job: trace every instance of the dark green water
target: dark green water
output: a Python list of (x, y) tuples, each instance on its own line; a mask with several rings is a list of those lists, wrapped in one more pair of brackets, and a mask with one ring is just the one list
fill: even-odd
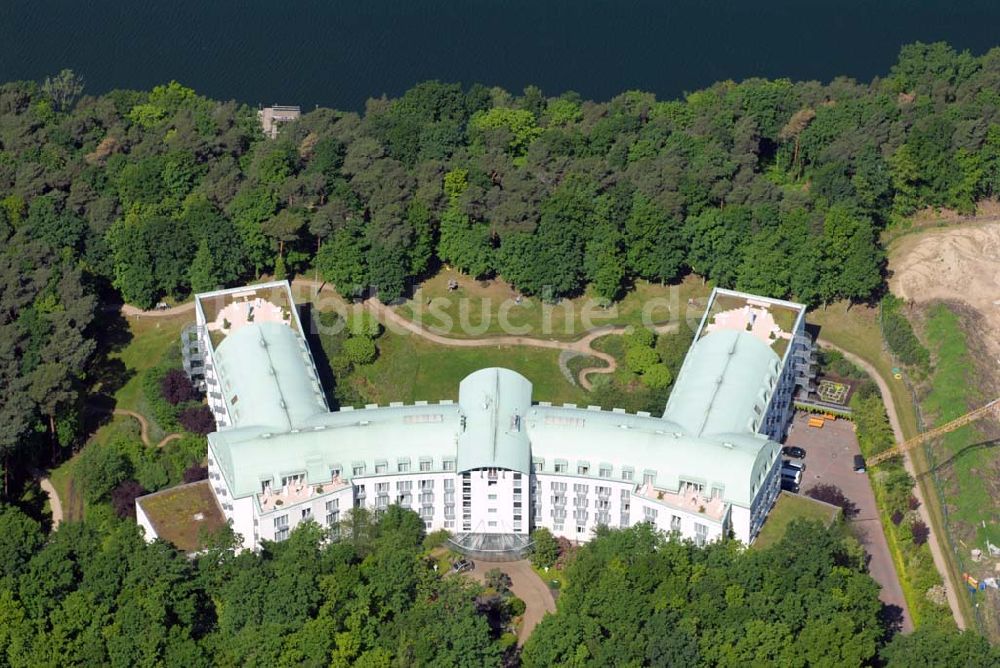
[(0, 80), (38, 79), (68, 66), (84, 77), (92, 94), (119, 87), (144, 88), (175, 79), (209, 96), (255, 103), (313, 104), (360, 109), (367, 97), (398, 94), (416, 82), (431, 78), (502, 86), (514, 92), (534, 83), (550, 94), (574, 89), (589, 98), (604, 99), (631, 88), (645, 89), (666, 99), (720, 80), (760, 76), (826, 80), (841, 73), (865, 80), (888, 71), (902, 43), (943, 40), (978, 53), (1000, 43), (1000, 0), (743, 0), (575, 0), (275, 0), (73, 0), (5, 0), (0, 3)]

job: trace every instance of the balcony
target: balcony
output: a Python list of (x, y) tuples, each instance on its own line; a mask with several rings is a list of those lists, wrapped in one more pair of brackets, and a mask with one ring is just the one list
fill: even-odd
[[(274, 490), (270, 488), (257, 495), (262, 512), (270, 512), (280, 508), (294, 505), (323, 494), (349, 487), (350, 483), (336, 477), (330, 480), (314, 484), (298, 483), (293, 483)], [(363, 499), (363, 491), (359, 496)]]
[(728, 506), (721, 497), (705, 498), (697, 488), (682, 486), (678, 492), (656, 489), (650, 484), (644, 484), (637, 489), (636, 494), (656, 501), (670, 507), (692, 514), (698, 514), (715, 521), (721, 521), (725, 516)]

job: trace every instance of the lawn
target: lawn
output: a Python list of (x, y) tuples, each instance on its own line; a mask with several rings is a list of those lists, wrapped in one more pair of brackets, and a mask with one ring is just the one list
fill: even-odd
[(829, 527), (840, 513), (840, 509), (804, 496), (789, 494), (783, 491), (779, 496), (775, 506), (768, 515), (766, 520), (752, 547), (756, 549), (764, 549), (780, 541), (784, 536), (788, 526), (796, 519), (817, 521)]
[[(519, 293), (508, 284), (499, 279), (479, 282), (448, 268), (419, 285), (413, 297), (395, 308), (399, 315), (418, 320), (438, 333), (457, 338), (470, 338), (510, 334), (562, 340), (575, 340), (592, 328), (613, 325), (642, 324), (644, 317), (655, 324), (665, 322), (674, 317), (700, 317), (702, 306), (692, 306), (692, 313), (688, 313), (688, 299), (708, 297), (712, 287), (692, 274), (673, 286), (638, 281), (623, 299), (607, 308), (590, 292), (572, 299), (564, 299), (555, 304), (545, 304), (539, 297), (522, 297), (520, 303), (515, 303)], [(458, 284), (455, 290), (448, 289), (450, 280)]]
[(586, 392), (570, 384), (561, 373), (558, 364), (559, 351), (524, 347), (494, 346), (471, 348), (460, 348), (438, 345), (415, 336), (404, 336), (386, 332), (376, 341), (380, 351), (379, 357), (374, 363), (356, 369), (349, 379), (367, 401), (384, 405), (392, 401), (411, 403), (417, 400), (437, 401), (443, 399), (457, 400), (460, 381), (470, 373), (485, 367), (502, 366), (521, 373), (533, 383), (534, 400), (587, 404)]

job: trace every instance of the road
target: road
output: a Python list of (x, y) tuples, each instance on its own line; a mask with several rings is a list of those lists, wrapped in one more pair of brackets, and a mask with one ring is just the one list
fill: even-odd
[(49, 499), (51, 515), (52, 515), (52, 530), (55, 530), (63, 520), (63, 512), (60, 499), (56, 491), (49, 478), (40, 478), (39, 483), (42, 491), (46, 493)]
[[(956, 583), (952, 582), (940, 539), (933, 524), (927, 514), (925, 501), (920, 484), (915, 484), (913, 492), (920, 504), (918, 511), (922, 520), (931, 532), (928, 541), (934, 563), (944, 584), (950, 609), (958, 628), (964, 630), (966, 626), (957, 597)], [(903, 443), (905, 438), (897, 412), (893, 403), (889, 385), (872, 364), (856, 355), (820, 338), (817, 343), (822, 347), (830, 348), (840, 352), (850, 361), (864, 370), (878, 385), (894, 435), (897, 443)], [(902, 455), (906, 471), (917, 481), (917, 474), (908, 453)]]
[(831, 484), (841, 489), (857, 508), (857, 514), (846, 519), (853, 525), (854, 532), (870, 557), (868, 565), (869, 574), (881, 586), (880, 601), (900, 610), (901, 632), (908, 633), (914, 629), (899, 577), (888, 544), (871, 484), (867, 476), (853, 472), (853, 459), (860, 451), (852, 423), (846, 420), (827, 422), (822, 429), (808, 427), (809, 414), (799, 412), (795, 416), (786, 444), (803, 448), (807, 451), (806, 465), (801, 484), (803, 494), (818, 484)]
[(470, 575), (482, 583), (488, 570), (497, 568), (511, 577), (512, 583), (511, 589), (515, 596), (523, 600), (526, 606), (522, 624), (518, 634), (518, 644), (523, 645), (535, 627), (542, 619), (546, 613), (554, 613), (556, 609), (555, 602), (548, 587), (534, 571), (527, 559), (510, 562), (497, 562), (475, 561), (475, 567)]

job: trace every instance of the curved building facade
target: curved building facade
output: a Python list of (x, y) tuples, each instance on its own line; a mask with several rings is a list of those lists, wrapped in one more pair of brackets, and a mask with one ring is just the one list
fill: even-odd
[(264, 540), (281, 541), (303, 520), (335, 527), (351, 508), (364, 507), (379, 513), (394, 503), (417, 512), (428, 530), (448, 529), (457, 545), (476, 551), (516, 551), (528, 544), (531, 530), (542, 526), (570, 540), (587, 541), (597, 526), (626, 527), (643, 521), (703, 543), (731, 534), (748, 544), (754, 539), (779, 490), (780, 445), (790, 417), (792, 392), (810, 355), (801, 305), (715, 290), (662, 416), (538, 401), (527, 378), (505, 368), (486, 368), (461, 380), (457, 400), (329, 410), (286, 282), (198, 295), (196, 333), (187, 343), (198, 348), (196, 375), (206, 388), (219, 429), (208, 437), (209, 476), (218, 504), (247, 549), (256, 549)]

